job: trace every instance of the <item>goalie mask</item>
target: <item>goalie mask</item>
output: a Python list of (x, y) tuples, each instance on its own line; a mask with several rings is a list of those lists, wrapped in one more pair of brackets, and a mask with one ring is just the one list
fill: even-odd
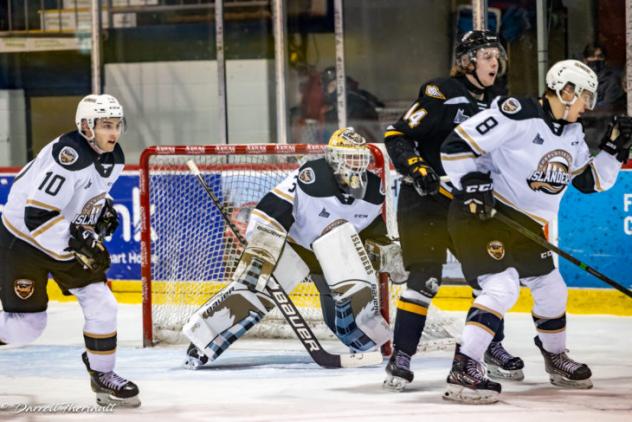
[[(76, 110), (75, 123), (81, 135), (94, 147), (95, 139), (95, 135), (94, 131), (97, 119), (112, 118), (119, 118), (122, 120), (123, 130), (125, 133), (126, 125), (123, 108), (116, 98), (106, 93), (101, 95), (89, 95), (83, 98), (79, 103)], [(91, 134), (85, 134), (82, 127), (82, 122), (85, 120), (90, 130)]]
[[(597, 99), (598, 78), (594, 71), (582, 62), (575, 60), (564, 60), (554, 64), (549, 70), (546, 75), (546, 83), (548, 88), (554, 91), (562, 104), (566, 106), (566, 110), (579, 98), (581, 97), (589, 110), (594, 109)], [(570, 102), (562, 98), (562, 91), (569, 85), (573, 90), (574, 96)], [(564, 119), (569, 111), (565, 111)]]
[(367, 169), (370, 163), (371, 158), (371, 154), (365, 139), (351, 128), (338, 129), (331, 137), (326, 148), (326, 159), (333, 171), (341, 190), (356, 199), (360, 199), (364, 197), (367, 185)]

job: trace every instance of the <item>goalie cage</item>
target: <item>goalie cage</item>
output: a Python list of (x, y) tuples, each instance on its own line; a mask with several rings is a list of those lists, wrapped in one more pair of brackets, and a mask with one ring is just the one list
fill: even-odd
[[(229, 282), (243, 249), (186, 165), (186, 160), (194, 160), (208, 185), (213, 189), (228, 215), (243, 235), (251, 211), (262, 197), (305, 161), (324, 157), (325, 145), (306, 145), (252, 144), (246, 145), (173, 146), (152, 146), (144, 150), (140, 158), (141, 234), (141, 264), (143, 303), (143, 343), (146, 347), (161, 343), (187, 343), (180, 330), (193, 312)], [(318, 292), (314, 283), (300, 283), (289, 295), (319, 339), (334, 339), (323, 320)], [(434, 349), (452, 346), (460, 326), (455, 320), (432, 306), (420, 349)], [(270, 338), (289, 338), (295, 335), (276, 308), (248, 333), (249, 337)], [(382, 314), (392, 324), (395, 319), (396, 304), (401, 287), (390, 285), (387, 274), (381, 273), (379, 277), (379, 292)], [(370, 169), (381, 177), (386, 187), (394, 185), (394, 174), (388, 166), (381, 148), (370, 144), (373, 159)], [(390, 235), (397, 237), (394, 190), (389, 187), (383, 213)], [(383, 354), (390, 354), (390, 344), (383, 348)]]

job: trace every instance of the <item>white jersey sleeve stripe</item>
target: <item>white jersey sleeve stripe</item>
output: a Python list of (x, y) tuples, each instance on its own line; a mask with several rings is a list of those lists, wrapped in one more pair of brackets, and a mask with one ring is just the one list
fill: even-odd
[(67, 254), (59, 254), (52, 250), (43, 247), (41, 244), (31, 237), (21, 232), (8, 221), (3, 215), (2, 221), (6, 228), (15, 236), (21, 239), (39, 249), (43, 251), (49, 255), (59, 260), (70, 260), (74, 259), (74, 255), (69, 253)]
[(53, 211), (61, 212), (62, 211), (58, 208), (54, 206), (47, 204), (43, 202), (31, 199), (26, 200), (26, 205), (32, 205), (36, 207)]
[(51, 228), (53, 226), (63, 221), (64, 219), (63, 215), (61, 215), (49, 221), (44, 225), (37, 229), (36, 231), (32, 232), (32, 237), (34, 238), (45, 232)]
[(476, 141), (469, 135), (461, 125), (460, 125), (455, 128), (456, 133), (477, 153), (480, 155), (482, 155), (486, 153), (484, 149), (480, 147)]
[(294, 197), (278, 189), (279, 188), (274, 188), (271, 192), (280, 198), (288, 202), (293, 203)]

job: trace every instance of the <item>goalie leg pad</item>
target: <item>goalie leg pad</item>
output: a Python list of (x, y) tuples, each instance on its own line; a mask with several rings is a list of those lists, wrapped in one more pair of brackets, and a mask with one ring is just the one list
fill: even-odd
[[(238, 281), (233, 281), (193, 314), (183, 328), (184, 335), (201, 351), (212, 361), (218, 357), (234, 342), (242, 336), (262, 319), (274, 306), (272, 299), (264, 292), (253, 291), (245, 284)], [(308, 267), (295, 251), (288, 244), (284, 249), (277, 266), (274, 271), (274, 277), (288, 293), (295, 288), (297, 284), (309, 275)]]
[(286, 233), (269, 226), (256, 222), (253, 225), (249, 226), (247, 232), (248, 244), (243, 253), (239, 263), (235, 271), (235, 279), (251, 285), (258, 291), (264, 291), (269, 278), (278, 262), (286, 242)]
[(247, 286), (239, 282), (232, 282), (194, 313), (183, 327), (183, 334), (201, 351), (212, 361), (218, 357), (234, 342), (260, 321), (274, 305), (272, 301), (262, 293), (250, 291)]
[[(312, 243), (312, 248), (319, 263), (336, 305), (336, 335), (347, 345), (358, 350), (367, 350), (372, 347), (382, 345), (391, 338), (390, 328), (379, 312), (377, 289), (377, 277), (366, 251), (358, 234), (353, 226), (349, 222), (344, 222), (323, 235)], [(362, 340), (364, 336), (369, 338), (370, 342)], [(363, 334), (353, 332), (358, 329)], [(354, 324), (350, 323), (352, 317)]]

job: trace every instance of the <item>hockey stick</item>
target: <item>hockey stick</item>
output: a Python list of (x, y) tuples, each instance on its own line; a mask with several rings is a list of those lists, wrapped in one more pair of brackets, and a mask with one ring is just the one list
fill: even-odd
[[(384, 359), (380, 351), (364, 353), (344, 354), (333, 354), (325, 351), (311, 329), (307, 324), (295, 305), (280, 284), (272, 277), (265, 289), (292, 329), (315, 363), (325, 368), (347, 368), (380, 365)], [(202, 176), (197, 165), (190, 159), (186, 164), (209, 196), (227, 224), (242, 246), (247, 246), (247, 241), (241, 234), (239, 230), (229, 218), (219, 200)]]
[(632, 299), (632, 292), (620, 284), (583, 262), (556, 246), (546, 240), (530, 230), (524, 227), (519, 223), (497, 211), (494, 217), (536, 243), (543, 247), (551, 250), (557, 254), (580, 268), (623, 293)]
[[(526, 228), (519, 223), (507, 216), (499, 212), (495, 212), (494, 217), (506, 225), (512, 228), (539, 245), (552, 251), (592, 275), (629, 297), (632, 298), (632, 291), (629, 290), (621, 284), (613, 280), (560, 248), (541, 237), (537, 234)], [(449, 182), (448, 176), (442, 176), (440, 181)]]

